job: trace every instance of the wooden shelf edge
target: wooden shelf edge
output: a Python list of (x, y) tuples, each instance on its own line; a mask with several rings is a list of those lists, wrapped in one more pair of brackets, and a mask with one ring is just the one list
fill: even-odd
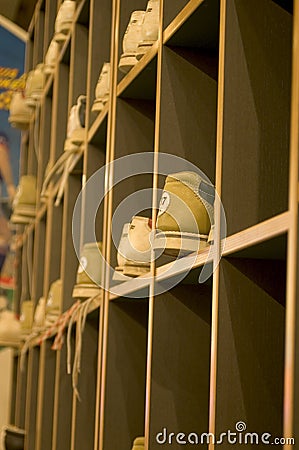
[(166, 28), (163, 33), (163, 44), (166, 44), (167, 42), (178, 30), (188, 19), (191, 15), (205, 0), (190, 0), (187, 4), (179, 13), (175, 18)]
[(290, 222), (290, 215), (289, 210), (276, 216), (235, 234), (230, 236), (226, 239), (225, 246), (223, 253), (223, 257), (228, 255), (247, 248), (280, 235), (288, 231)]
[[(288, 231), (290, 217), (288, 211), (228, 237), (226, 240), (222, 256), (226, 256), (262, 242), (280, 235)], [(192, 254), (188, 256), (169, 263), (157, 268), (156, 273), (156, 281), (160, 282), (187, 272), (193, 269), (200, 268), (206, 263), (212, 262), (214, 257), (213, 247), (207, 247), (196, 256)], [(109, 300), (115, 300), (120, 297), (124, 297), (139, 290), (149, 287), (151, 277), (150, 272), (144, 275), (122, 283), (114, 287)]]
[(0, 347), (7, 347), (11, 348), (20, 349), (22, 346), (22, 341), (20, 342), (12, 341), (0, 340)]

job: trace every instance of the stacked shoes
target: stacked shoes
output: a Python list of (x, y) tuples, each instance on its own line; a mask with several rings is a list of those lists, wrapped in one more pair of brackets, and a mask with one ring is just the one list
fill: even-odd
[(149, 0), (148, 2), (146, 11), (133, 11), (131, 15), (130, 20), (123, 38), (123, 51), (119, 63), (119, 67), (120, 71), (127, 73), (150, 48), (154, 42), (158, 39), (159, 21), (159, 0)]
[(80, 148), (85, 136), (85, 124), (86, 102), (86, 96), (82, 95), (77, 98), (77, 103), (71, 108), (68, 121), (67, 130), (67, 137), (64, 144), (64, 152), (61, 156), (50, 169), (46, 171), (46, 175), (43, 184), (41, 192), (41, 197), (44, 198), (47, 196), (47, 191), (49, 184), (55, 175), (62, 172), (59, 188), (55, 204), (55, 206), (59, 206), (61, 199), (62, 198), (69, 174), (80, 156)]
[(132, 450), (144, 450), (145, 446), (145, 438), (142, 436), (138, 437), (136, 437), (133, 442)]
[(11, 218), (11, 222), (17, 224), (26, 224), (30, 223), (35, 216), (36, 212), (36, 178), (32, 175), (25, 175), (21, 177), (15, 198), (14, 199), (12, 207), (13, 211)]
[(80, 257), (79, 265), (77, 273), (76, 282), (73, 291), (73, 298), (89, 298), (97, 294), (101, 283), (102, 267), (102, 242), (96, 243), (86, 243), (83, 247)]
[(69, 116), (67, 130), (67, 138), (65, 142), (64, 149), (65, 151), (70, 150), (81, 145), (84, 140), (85, 119), (86, 107), (86, 96), (80, 95), (77, 100), (76, 104), (72, 106)]
[(76, 7), (76, 2), (72, 0), (64, 0), (60, 7), (56, 18), (55, 25), (55, 29), (54, 40), (57, 42), (62, 42), (66, 40), (69, 30), (71, 29)]
[(109, 97), (110, 81), (110, 64), (109, 62), (105, 62), (100, 73), (96, 87), (95, 92), (95, 100), (92, 107), (92, 111), (95, 112), (100, 112), (104, 107), (107, 102)]
[(142, 57), (150, 48), (153, 44), (158, 38), (159, 24), (159, 0), (149, 0), (147, 6), (142, 25), (141, 36), (141, 40), (138, 45), (137, 54), (136, 56), (139, 61)]
[(57, 279), (51, 284), (47, 298), (46, 302), (45, 315), (45, 325), (48, 326), (54, 325), (61, 314), (62, 310), (62, 283), (61, 279)]
[[(181, 172), (167, 176), (160, 203), (153, 243), (153, 248), (156, 258), (163, 254), (176, 258), (200, 251), (213, 242), (212, 234), (214, 225), (214, 208), (215, 190), (212, 184), (195, 172)], [(151, 221), (145, 217), (134, 216), (130, 224), (125, 224), (118, 249), (118, 264), (113, 279), (122, 280), (124, 276), (135, 277), (143, 274), (149, 271), (151, 258)]]
[(134, 216), (131, 221), (131, 222), (124, 225), (118, 249), (118, 253), (117, 257), (118, 265), (115, 270), (116, 270), (113, 277), (114, 280), (120, 280), (124, 279), (124, 276), (136, 277), (150, 271), (151, 249), (151, 233), (152, 229), (151, 224), (151, 219), (139, 216)]
[(210, 233), (214, 224), (214, 208), (215, 190), (213, 185), (196, 173), (187, 171), (169, 175), (166, 180), (162, 196), (160, 202), (159, 211), (156, 226), (156, 231), (154, 245), (155, 250), (165, 248), (165, 253), (183, 256), (192, 252), (196, 252), (207, 246), (211, 241), (211, 237)]
[(59, 43), (54, 40), (52, 40), (48, 48), (45, 58), (44, 72), (47, 74), (51, 74), (54, 70), (57, 63), (59, 52)]
[(123, 38), (123, 53), (121, 56), (119, 63), (119, 70), (125, 73), (127, 73), (138, 61), (136, 57), (137, 53), (138, 47), (139, 42), (141, 42), (142, 25), (145, 13), (145, 11), (139, 10), (132, 12), (131, 17)]
[(16, 91), (13, 96), (10, 105), (9, 116), (8, 120), (13, 128), (17, 128), (21, 130), (28, 130), (32, 114), (32, 110), (26, 103), (25, 97), (21, 91)]
[(26, 104), (30, 107), (35, 107), (39, 101), (42, 95), (45, 84), (46, 75), (44, 69), (44, 64), (38, 64), (35, 69), (29, 72), (26, 83), (25, 92), (25, 98)]

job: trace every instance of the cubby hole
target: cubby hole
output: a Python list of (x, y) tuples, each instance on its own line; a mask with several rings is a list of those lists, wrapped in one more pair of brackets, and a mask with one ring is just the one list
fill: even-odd
[[(29, 134), (27, 150), (27, 169), (25, 166), (25, 174), (27, 174), (37, 176), (38, 164), (38, 158), (37, 154), (38, 150), (36, 147), (36, 141), (35, 137), (36, 133), (39, 134), (36, 125), (35, 121), (31, 121), (29, 127)], [(36, 109), (34, 113), (36, 113), (35, 114), (36, 119), (39, 113), (39, 109)]]
[(74, 300), (72, 297), (73, 288), (76, 281), (76, 277), (79, 261), (75, 251), (73, 240), (73, 211), (82, 186), (81, 181), (81, 175), (73, 174), (69, 176), (64, 195), (63, 210), (63, 224), (62, 228), (63, 232), (61, 252), (61, 277), (63, 284), (63, 291), (62, 295), (63, 301), (63, 311), (67, 310), (72, 304)]
[(69, 65), (63, 63), (59, 63), (58, 69), (57, 76), (55, 77), (53, 89), (55, 97), (57, 94), (57, 98), (55, 100), (55, 106), (53, 103), (52, 112), (51, 145), (51, 156), (53, 159), (53, 164), (64, 151), (64, 144), (66, 137), (67, 130), (68, 110), (68, 102), (69, 80)]
[(45, 252), (46, 230), (46, 222), (47, 218), (45, 215), (37, 224), (35, 230), (34, 250), (33, 255), (33, 272), (32, 276), (33, 280), (32, 292), (33, 298), (38, 303), (39, 298), (43, 296), (43, 290), (44, 276), (45, 264), (48, 264), (45, 260)]
[(51, 210), (48, 210), (49, 217), (51, 214), (51, 229), (48, 224), (47, 231), (48, 234), (46, 244), (49, 252), (45, 260), (45, 264), (49, 278), (49, 286), (47, 290), (48, 291), (43, 293), (47, 296), (50, 286), (53, 282), (60, 278), (61, 262), (60, 258), (61, 254), (62, 238), (62, 228), (63, 206), (63, 201), (59, 206), (55, 206), (51, 204)]
[[(37, 140), (36, 144), (38, 151), (38, 163), (37, 184), (37, 188), (38, 194), (41, 192), (42, 186), (50, 156), (51, 129), (52, 113), (52, 97), (50, 91), (48, 96), (46, 96), (38, 113), (39, 115), (39, 121), (34, 125), (37, 127), (39, 122), (42, 126), (40, 128), (39, 134), (36, 129)], [(38, 197), (38, 205), (39, 203), (39, 195)]]
[(290, 103), (292, 32), (292, 15), (271, 0), (254, 1), (249, 3), (243, 0), (234, 0), (227, 3), (226, 20), (226, 42), (224, 76), (225, 80), (225, 91), (223, 113), (223, 149), (222, 201), (226, 212), (228, 235), (235, 233), (265, 220), (287, 210), (288, 206)]
[(44, 10), (40, 10), (38, 13), (34, 31), (34, 40), (35, 42), (33, 56), (33, 66), (36, 67), (36, 65), (43, 62), (45, 54), (44, 53), (44, 36), (45, 18), (45, 14)]
[[(141, 71), (132, 81), (119, 93), (119, 97), (123, 98), (144, 100), (155, 101), (156, 97), (156, 85), (157, 63), (157, 57), (155, 56)], [(121, 88), (121, 85), (118, 86)]]
[[(191, 286), (187, 287), (180, 285), (156, 297), (154, 305), (154, 322), (152, 342), (152, 367), (150, 413), (150, 448), (157, 449), (162, 446), (157, 440), (157, 435), (166, 429), (168, 434), (172, 432), (208, 432), (209, 403), (210, 363), (211, 328), (211, 304), (212, 290), (210, 285)], [(174, 449), (180, 447), (173, 442)]]
[(33, 56), (34, 48), (34, 31), (29, 37), (26, 47), (26, 53), (25, 62), (26, 60), (25, 66), (27, 73), (34, 68)]
[(32, 354), (28, 356), (31, 363), (29, 365), (29, 370), (27, 380), (27, 384), (30, 383), (30, 387), (27, 392), (29, 393), (29, 398), (27, 399), (26, 412), (26, 441), (25, 445), (29, 448), (35, 448), (36, 438), (37, 401), (37, 400), (39, 373), (40, 347), (33, 347), (28, 351)]
[[(22, 370), (18, 369), (18, 367), (14, 367), (14, 373), (17, 369), (18, 379), (18, 392), (17, 390), (18, 397), (16, 400), (15, 406), (17, 406), (16, 414), (14, 419), (12, 423), (14, 423), (18, 426), (23, 429), (25, 428), (26, 397), (27, 391), (28, 363), (28, 354), (24, 355), (24, 360)], [(14, 366), (16, 365), (17, 361), (15, 361)]]
[(164, 29), (171, 24), (171, 23), (175, 18), (183, 9), (188, 4), (192, 6), (193, 1), (187, 0), (165, 0), (163, 6), (163, 27)]
[[(81, 202), (82, 200), (85, 208), (83, 216), (85, 217), (80, 224), (75, 223), (75, 229), (76, 245), (77, 249), (79, 242), (78, 235), (83, 232), (82, 244), (94, 242), (94, 234), (95, 234), (97, 242), (103, 242), (103, 227), (104, 205), (104, 186), (105, 168), (106, 156), (105, 151), (106, 147), (106, 143), (98, 143), (102, 140), (100, 138), (97, 145), (89, 144), (85, 157), (86, 177), (87, 182), (85, 186), (85, 189), (82, 193)], [(106, 139), (106, 135), (103, 131), (102, 139)]]
[[(123, 38), (126, 30), (129, 23), (132, 12), (136, 10), (141, 10), (146, 11), (147, 1), (145, 0), (132, 0), (128, 2), (124, 0), (121, 0), (120, 5), (120, 9), (119, 32), (119, 44), (118, 53), (119, 57), (118, 62), (123, 52)], [(126, 75), (119, 70), (118, 71), (118, 82)]]
[(86, 95), (86, 83), (88, 44), (88, 29), (83, 25), (79, 24), (75, 24), (72, 36), (71, 49), (70, 77), (69, 86), (69, 106), (76, 104), (77, 100), (80, 95)]
[(90, 4), (90, 0), (81, 0), (77, 7), (77, 13), (79, 10), (79, 15), (77, 19), (77, 23), (84, 26), (84, 27), (89, 28), (89, 20)]
[(42, 409), (41, 432), (41, 448), (47, 450), (52, 450), (52, 437), (53, 425), (54, 397), (55, 377), (56, 363), (56, 352), (51, 349), (53, 343), (53, 339), (47, 339), (43, 345), (45, 345), (45, 351), (44, 368), (43, 366), (44, 374), (44, 388), (42, 394), (42, 403), (43, 407)]
[[(111, 24), (112, 16), (112, 2), (109, 0), (104, 0), (100, 2), (93, 1), (93, 13), (91, 17), (90, 40), (89, 44), (90, 52), (90, 56), (88, 68), (89, 74), (89, 80), (90, 84), (87, 88), (90, 100), (90, 108), (95, 98), (95, 91), (98, 79), (104, 63), (110, 61)], [(89, 123), (86, 125), (90, 128), (97, 116), (97, 113), (90, 111), (89, 118)]]
[(46, 0), (45, 11), (45, 20), (44, 41), (44, 54), (46, 55), (49, 46), (52, 39), (54, 35), (55, 27), (55, 23), (57, 12), (56, 7), (53, 7), (53, 1), (51, 0)]
[(181, 162), (175, 161), (170, 157), (168, 166), (169, 170), (174, 166), (176, 172), (190, 169), (190, 163), (195, 165), (194, 172), (198, 167), (214, 184), (215, 180), (216, 139), (217, 99), (217, 58), (211, 54), (203, 54), (199, 51), (183, 48), (163, 48), (162, 76), (161, 111), (160, 136), (159, 151), (182, 158)]
[(107, 367), (104, 420), (104, 450), (111, 450), (117, 448), (131, 448), (135, 436), (144, 436), (146, 376), (147, 346), (148, 306), (148, 298), (131, 299), (121, 298), (115, 301), (111, 301), (109, 305), (109, 322), (107, 356)]
[(81, 401), (77, 401), (76, 409), (75, 428), (75, 435), (74, 450), (80, 450), (83, 448), (87, 450), (93, 450), (94, 446), (94, 433), (95, 419), (96, 397), (96, 391), (98, 372), (98, 348), (99, 326), (99, 310), (95, 310), (93, 313), (89, 314), (82, 337), (81, 367), (81, 371), (79, 375), (78, 385), (78, 389)]
[(127, 157), (114, 164), (113, 212), (112, 232), (113, 242), (111, 258), (111, 263), (112, 267), (117, 266), (117, 249), (121, 236), (123, 227), (125, 223), (129, 223), (134, 215), (141, 215), (151, 218), (152, 190), (153, 152), (154, 145), (155, 103), (153, 100), (144, 100), (128, 98), (117, 99), (116, 126), (115, 159)]
[(246, 257), (242, 258), (233, 256), (221, 259), (220, 266), (218, 347), (217, 368), (218, 372), (216, 394), (216, 434), (230, 430), (236, 430), (236, 423), (243, 420), (246, 424), (246, 432), (265, 433), (270, 433), (274, 436), (283, 436), (283, 428), (284, 352), (285, 316), (286, 261), (282, 259), (259, 259)]
[[(67, 374), (67, 348), (66, 341), (59, 352), (59, 357), (56, 364), (59, 364), (59, 376), (56, 382), (58, 387), (57, 398), (57, 408), (55, 411), (56, 422), (57, 426), (54, 445), (57, 450), (63, 450), (71, 448), (71, 426), (72, 416), (73, 394), (71, 375)], [(71, 346), (74, 350), (75, 342), (75, 338), (74, 333), (72, 333), (71, 340)]]
[[(219, 28), (220, 6), (220, 0), (205, 0), (194, 8), (194, 2), (188, 1), (189, 11), (186, 7), (186, 16), (178, 29), (172, 30), (171, 24), (164, 34), (164, 40), (167, 39), (167, 45), (201, 49), (209, 54), (213, 53), (218, 54)], [(169, 18), (173, 19), (173, 2), (170, 0), (166, 0), (164, 7), (164, 30), (169, 23)], [(180, 0), (179, 3), (187, 3)], [(190, 9), (192, 12), (190, 15)]]
[[(19, 359), (17, 354), (15, 353), (13, 355), (12, 364), (12, 368), (11, 389), (10, 405), (9, 418), (9, 422), (13, 424), (13, 423), (17, 423), (16, 411), (17, 395), (18, 373), (18, 363)], [(22, 406), (25, 407), (25, 404)]]
[[(95, 124), (95, 128), (92, 132), (92, 135), (88, 137), (89, 142), (92, 147), (98, 147), (99, 150), (104, 153), (106, 152), (107, 127), (108, 118), (106, 113), (103, 118), (103, 115), (101, 121), (100, 119), (100, 123)], [(101, 112), (100, 117), (102, 114)]]

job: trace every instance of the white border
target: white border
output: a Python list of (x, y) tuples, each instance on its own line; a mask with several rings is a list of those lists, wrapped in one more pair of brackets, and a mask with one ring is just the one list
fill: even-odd
[(0, 16), (0, 25), (6, 29), (17, 37), (25, 42), (27, 42), (28, 38), (28, 32), (27, 32), (13, 22), (1, 15)]

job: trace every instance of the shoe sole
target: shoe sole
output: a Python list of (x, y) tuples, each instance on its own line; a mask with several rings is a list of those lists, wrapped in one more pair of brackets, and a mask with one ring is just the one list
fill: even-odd
[(114, 275), (113, 276), (113, 280), (118, 281), (126, 281), (128, 277), (131, 278), (135, 278), (143, 275), (149, 272), (150, 270), (150, 266), (148, 265), (141, 266), (136, 264), (137, 265), (131, 264), (126, 264), (123, 266), (117, 266), (115, 269)]
[(118, 67), (121, 72), (126, 73), (127, 73), (135, 66), (138, 61), (135, 54), (122, 54), (120, 59)]
[(85, 129), (81, 129), (83, 130), (74, 130), (70, 138), (70, 142), (74, 145), (78, 146), (81, 145), (84, 140), (85, 136)]
[(137, 60), (139, 61), (144, 55), (151, 47), (154, 43), (156, 41), (143, 41), (138, 45), (138, 49), (136, 55)]
[(92, 284), (76, 284), (73, 289), (72, 297), (75, 298), (90, 298), (99, 294), (101, 289), (99, 286)]
[(97, 99), (94, 102), (91, 111), (94, 112), (101, 112), (108, 100), (108, 93), (107, 96)]
[(167, 231), (165, 232), (157, 233), (154, 240), (154, 249), (159, 250), (164, 249), (164, 254), (172, 256), (184, 256), (191, 253), (200, 251), (208, 246), (208, 235), (200, 235), (193, 233), (183, 233)]
[(12, 127), (17, 128), (22, 130), (26, 130), (29, 128), (30, 120), (26, 115), (11, 115), (8, 120)]

